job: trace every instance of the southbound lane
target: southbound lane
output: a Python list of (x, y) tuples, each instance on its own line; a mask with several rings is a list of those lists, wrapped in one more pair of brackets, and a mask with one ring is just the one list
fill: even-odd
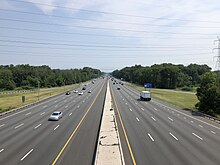
[[(125, 131), (128, 137), (128, 142), (125, 142), (122, 147), (127, 156), (132, 157), (133, 155), (133, 159), (124, 157), (127, 164), (163, 164), (167, 165), (178, 164), (182, 165), (191, 164), (199, 165), (204, 164), (215, 165), (220, 164), (220, 159), (219, 155), (220, 151), (220, 128), (214, 123), (202, 119), (198, 119), (187, 113), (186, 114), (181, 110), (165, 104), (154, 99), (150, 102), (138, 101), (139, 93), (131, 89), (127, 86), (120, 85), (121, 90), (117, 90), (117, 85), (110, 83), (113, 97), (114, 98), (116, 113), (121, 115), (122, 121), (125, 128)], [(120, 137), (123, 142), (124, 136), (122, 128), (119, 128)], [(117, 118), (119, 123), (121, 121)], [(131, 149), (129, 151), (129, 144)]]

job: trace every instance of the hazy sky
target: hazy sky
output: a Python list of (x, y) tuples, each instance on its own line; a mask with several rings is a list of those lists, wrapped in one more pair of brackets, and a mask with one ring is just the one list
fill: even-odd
[(214, 41), (220, 33), (220, 5), (219, 0), (1, 0), (0, 7), (0, 65), (13, 64), (48, 65), (52, 68), (81, 68), (86, 66), (97, 68), (103, 71), (108, 72), (128, 66), (139, 64), (146, 66), (154, 64), (167, 63), (182, 64), (187, 65), (191, 63), (207, 64), (215, 70), (215, 62), (218, 51), (212, 49), (217, 47), (217, 41), (214, 45)]

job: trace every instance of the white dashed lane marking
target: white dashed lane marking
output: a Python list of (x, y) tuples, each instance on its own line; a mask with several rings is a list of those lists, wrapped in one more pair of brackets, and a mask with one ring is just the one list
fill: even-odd
[(24, 115), (27, 116), (31, 114), (31, 112), (30, 112), (26, 114)]
[(32, 149), (20, 159), (22, 161), (34, 150)]
[(0, 128), (4, 126), (6, 124), (2, 124), (1, 126), (0, 124)]
[(138, 117), (136, 117), (136, 120), (139, 122), (140, 121)]
[(173, 119), (169, 117), (167, 118), (172, 121), (173, 121)]
[(150, 133), (148, 133), (149, 138), (153, 141), (154, 141), (154, 140)]
[(179, 139), (170, 132), (168, 133), (176, 140), (177, 140)]
[(4, 151), (4, 149), (0, 149), (0, 153)]
[(39, 115), (41, 115), (45, 114), (45, 112), (43, 112)]
[(132, 111), (132, 109), (129, 110)]
[(57, 125), (54, 129), (55, 130), (61, 125)]
[(43, 124), (40, 124), (36, 126), (33, 128), (36, 129), (42, 125)]
[(157, 120), (153, 117), (150, 117), (155, 121)]
[(203, 138), (202, 138), (198, 135), (194, 133), (192, 133), (192, 134), (201, 140), (203, 140)]
[(71, 113), (68, 115), (71, 116), (73, 114)]
[(24, 125), (24, 123), (21, 124), (15, 127), (15, 129), (16, 129)]
[(214, 131), (211, 131), (211, 133), (216, 134)]

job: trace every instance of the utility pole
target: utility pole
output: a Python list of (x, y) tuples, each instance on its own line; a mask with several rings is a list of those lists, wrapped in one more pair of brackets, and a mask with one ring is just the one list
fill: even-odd
[(40, 86), (40, 82), (38, 80), (38, 102), (39, 100), (39, 96)]

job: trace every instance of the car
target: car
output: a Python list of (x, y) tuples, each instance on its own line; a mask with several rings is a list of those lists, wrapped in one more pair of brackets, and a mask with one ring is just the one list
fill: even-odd
[(91, 93), (91, 90), (89, 90), (88, 93)]
[(72, 91), (75, 93), (78, 93), (78, 91), (76, 90)]
[(57, 121), (61, 118), (62, 118), (62, 112), (58, 111), (54, 111), (56, 112), (53, 112), (50, 116), (48, 120), (52, 120)]
[(71, 93), (72, 92), (68, 91), (67, 90), (66, 95), (70, 95)]
[(83, 95), (83, 92), (79, 92), (78, 95)]
[(86, 87), (83, 87), (82, 90), (86, 90)]
[(117, 87), (117, 90), (120, 90), (120, 87)]
[(112, 84), (115, 85), (115, 82)]

